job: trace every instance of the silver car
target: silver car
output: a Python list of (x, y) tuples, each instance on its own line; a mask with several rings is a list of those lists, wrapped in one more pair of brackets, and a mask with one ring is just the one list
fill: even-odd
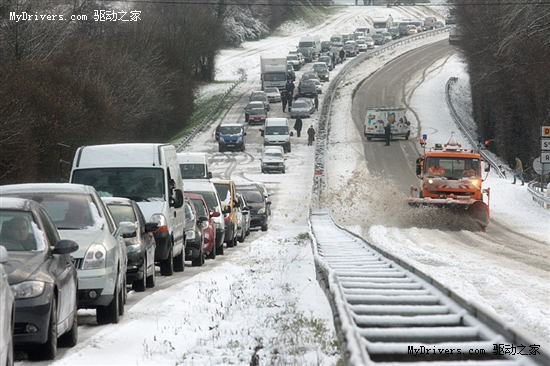
[(310, 108), (309, 106), (305, 101), (301, 100), (296, 100), (293, 104), (290, 113), (290, 118), (310, 118)]
[(18, 197), (30, 199), (40, 202), (49, 214), (58, 230), (62, 239), (69, 239), (78, 243), (79, 249), (72, 255), (77, 272), (78, 284), (78, 308), (91, 308), (96, 309), (97, 323), (102, 324), (119, 323), (119, 316), (124, 314), (124, 304), (126, 300), (126, 279), (127, 261), (126, 246), (121, 235), (135, 232), (135, 224), (128, 222), (123, 222), (117, 227), (111, 214), (93, 187), (79, 184), (59, 183), (37, 183), (35, 184), (21, 184), (0, 186), (0, 195)]

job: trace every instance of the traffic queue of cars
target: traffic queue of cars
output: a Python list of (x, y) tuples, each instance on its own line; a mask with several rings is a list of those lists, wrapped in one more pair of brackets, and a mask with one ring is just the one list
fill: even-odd
[[(174, 146), (167, 144), (108, 144), (80, 148), (76, 154), (70, 183), (31, 183), (0, 186), (0, 365), (13, 365), (15, 349), (25, 352), (29, 360), (53, 360), (59, 347), (74, 347), (78, 341), (78, 309), (95, 309), (97, 324), (117, 323), (123, 314), (129, 288), (139, 293), (155, 286), (157, 264), (162, 275), (168, 276), (184, 270), (184, 260), (191, 261), (192, 266), (203, 266), (206, 260), (223, 254), (225, 242), (228, 248), (244, 241), (254, 226), (266, 231), (270, 203), (267, 191), (260, 183), (242, 188), (231, 181), (212, 180), (206, 154), (176, 153)], [(116, 164), (102, 155), (119, 154)], [(152, 161), (142, 161), (146, 150), (151, 154)], [(184, 196), (182, 175), (186, 177)], [(148, 167), (140, 169), (142, 163)]]

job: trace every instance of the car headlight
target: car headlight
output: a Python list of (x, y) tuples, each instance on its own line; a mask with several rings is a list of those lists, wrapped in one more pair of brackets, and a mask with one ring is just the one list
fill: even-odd
[(265, 213), (265, 209), (263, 208), (260, 209), (256, 212), (259, 214), (264, 214)]
[(104, 246), (100, 244), (92, 244), (88, 249), (85, 254), (83, 263), (82, 268), (84, 270), (106, 268), (106, 250)]
[(242, 141), (242, 137), (240, 137), (237, 139), (237, 143), (243, 142)]
[(41, 295), (44, 291), (45, 283), (40, 281), (27, 281), (10, 286), (16, 300), (17, 299), (26, 299), (36, 297)]
[(285, 141), (285, 143), (290, 142), (290, 137), (287, 137)]
[(196, 234), (194, 230), (187, 230), (186, 233), (186, 239), (189, 240), (194, 240), (196, 238)]

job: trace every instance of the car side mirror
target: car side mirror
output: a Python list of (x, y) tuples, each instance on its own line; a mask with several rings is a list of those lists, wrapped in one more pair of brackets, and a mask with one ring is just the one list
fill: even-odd
[(212, 178), (212, 172), (209, 171), (207, 174), (207, 178), (210, 179)]
[(484, 168), (485, 172), (490, 172), (490, 164), (485, 164), (485, 170)]
[(183, 206), (184, 202), (184, 196), (182, 190), (177, 188), (173, 190), (173, 194), (170, 201), (170, 206), (174, 207), (175, 208), (180, 208)]
[(248, 134), (246, 133), (245, 131), (243, 134), (244, 136)]
[(216, 211), (213, 212), (212, 213), (211, 211), (210, 216), (215, 218), (220, 216), (220, 212)]
[(120, 222), (115, 232), (114, 237), (123, 236), (126, 234), (131, 234), (136, 232), (136, 228), (135, 223), (126, 221), (121, 221), (123, 222)]
[(77, 251), (79, 247), (77, 243), (74, 241), (66, 239), (61, 239), (63, 240), (58, 241), (55, 246), (53, 250), (53, 254), (68, 254)]
[(291, 131), (290, 134), (291, 138), (293, 135), (293, 131)]
[(264, 131), (265, 130), (261, 129), (259, 130), (262, 137), (264, 136)]
[(231, 212), (231, 207), (229, 206), (225, 206), (225, 208), (221, 211), (225, 214), (230, 214)]
[(272, 202), (270, 201), (266, 201), (266, 205), (271, 205)]

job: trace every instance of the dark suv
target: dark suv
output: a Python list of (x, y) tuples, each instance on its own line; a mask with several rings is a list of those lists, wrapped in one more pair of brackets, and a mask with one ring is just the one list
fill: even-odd
[(250, 209), (250, 228), (261, 227), (262, 231), (268, 231), (268, 218), (270, 210), (271, 201), (265, 196), (264, 191), (255, 184), (246, 184), (244, 185), (237, 185), (237, 191), (243, 195)]

